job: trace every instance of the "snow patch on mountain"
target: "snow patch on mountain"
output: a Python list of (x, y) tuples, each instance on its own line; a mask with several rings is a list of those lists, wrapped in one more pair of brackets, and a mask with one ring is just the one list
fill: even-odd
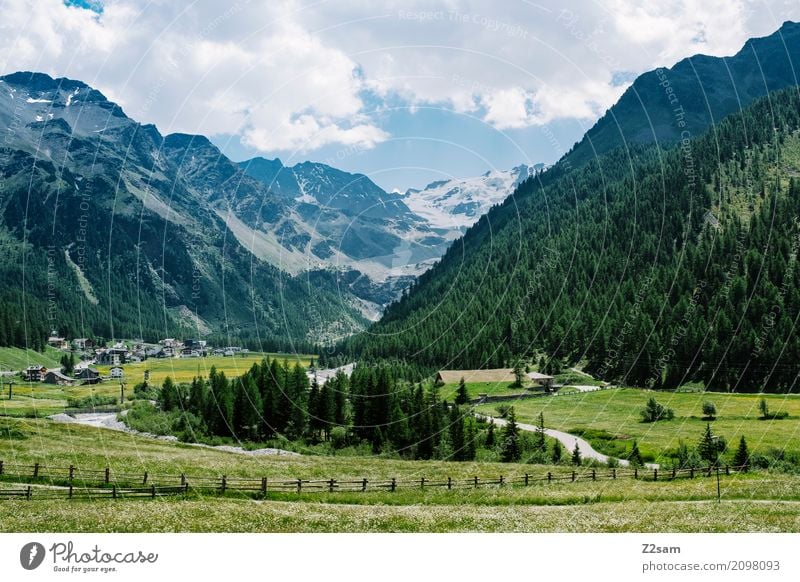
[(521, 165), (507, 171), (491, 170), (478, 177), (437, 181), (430, 184), (421, 190), (409, 189), (402, 198), (411, 211), (425, 219), (432, 228), (463, 230), (471, 226), (493, 206), (500, 203), (508, 197), (520, 183), (546, 167), (542, 163), (531, 166)]

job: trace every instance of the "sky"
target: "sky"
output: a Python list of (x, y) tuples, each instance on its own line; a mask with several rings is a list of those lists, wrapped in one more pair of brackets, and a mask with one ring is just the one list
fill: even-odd
[(490, 170), (557, 160), (592, 126), (639, 74), (698, 53), (722, 56), (735, 54), (749, 37), (769, 35), (786, 20), (800, 20), (800, 2), (793, 0), (585, 0), (576, 1), (480, 0), (376, 1), (218, 0), (0, 0), (0, 72), (33, 70), (85, 81), (122, 106), (129, 116), (144, 123), (155, 123), (163, 134), (178, 132), (205, 134), (235, 161), (258, 155), (281, 159), (286, 166), (305, 160), (320, 161), (348, 171), (365, 173), (386, 190), (403, 190), (443, 179), (475, 176)]

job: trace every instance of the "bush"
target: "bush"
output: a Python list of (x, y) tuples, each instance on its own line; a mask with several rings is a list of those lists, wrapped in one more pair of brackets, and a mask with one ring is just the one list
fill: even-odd
[(67, 403), (68, 408), (94, 408), (102, 406), (116, 405), (119, 401), (116, 396), (106, 395), (92, 395), (82, 398), (68, 398)]
[(649, 423), (665, 420), (672, 420), (674, 417), (674, 410), (665, 407), (656, 401), (652, 396), (648, 401), (645, 408), (641, 412), (642, 422)]
[(344, 427), (340, 426), (336, 426), (331, 430), (330, 435), (330, 440), (332, 445), (334, 449), (342, 449), (347, 446), (348, 442), (348, 438), (347, 431)]
[(0, 424), (0, 440), (23, 440), (27, 439), (27, 435), (23, 432), (16, 428), (14, 428), (7, 424)]
[(506, 418), (511, 408), (511, 406), (507, 404), (499, 404), (495, 409), (497, 412), (500, 418)]

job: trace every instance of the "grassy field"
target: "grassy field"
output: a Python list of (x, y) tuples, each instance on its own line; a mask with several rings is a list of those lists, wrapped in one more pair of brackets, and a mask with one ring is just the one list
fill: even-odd
[[(145, 370), (150, 370), (150, 384), (160, 385), (168, 375), (178, 382), (188, 382), (198, 375), (207, 375), (211, 367), (215, 366), (229, 376), (237, 376), (249, 369), (253, 363), (259, 363), (265, 357), (285, 359), (291, 363), (298, 361), (306, 367), (314, 356), (303, 355), (250, 353), (244, 356), (168, 359), (150, 359), (145, 362), (127, 364), (123, 366), (126, 373), (126, 397), (132, 393), (133, 385), (143, 380)], [(40, 383), (26, 383), (14, 377), (13, 399), (8, 401), (8, 377), (3, 377), (0, 392), (0, 416), (29, 417), (44, 417), (63, 411), (68, 405), (68, 400), (87, 397), (91, 395), (120, 397), (119, 380), (109, 380), (93, 386), (76, 385), (71, 387)], [(103, 375), (108, 375), (110, 366), (97, 366), (98, 371)], [(15, 350), (12, 348), (2, 348), (2, 350)]]
[[(275, 493), (262, 500), (194, 495), (187, 499), (67, 501), (0, 501), (0, 530), (8, 531), (432, 531), (800, 531), (800, 476), (756, 472), (722, 478), (722, 505), (715, 504), (716, 484), (713, 477), (653, 482), (629, 479), (549, 484), (542, 482), (526, 487), (488, 487), (475, 490), (405, 489), (396, 492), (338, 493)], [(184, 472), (189, 475), (270, 477), (402, 479), (490, 477), (545, 473), (548, 466), (489, 463), (419, 462), (375, 458), (295, 456), (253, 457), (75, 425), (59, 425), (43, 420), (0, 419), (0, 458), (7, 464), (41, 462), (44, 466), (98, 468), (109, 466), (113, 472), (148, 472), (152, 475)]]
[[(522, 394), (526, 394), (532, 391), (542, 392), (541, 387), (535, 387), (530, 390), (526, 387), (520, 388), (516, 387), (510, 382), (477, 382), (467, 384), (467, 388), (470, 399), (478, 398), (479, 394), (486, 394), (492, 396), (514, 396)], [(440, 396), (446, 400), (453, 401), (459, 385), (458, 383), (446, 384), (440, 388)]]
[[(655, 458), (668, 449), (677, 449), (682, 441), (693, 447), (697, 444), (708, 421), (703, 419), (701, 407), (704, 401), (714, 402), (717, 409), (717, 419), (711, 422), (714, 433), (727, 439), (731, 454), (735, 448), (741, 435), (746, 437), (751, 453), (776, 448), (791, 452), (800, 452), (800, 395), (764, 395), (771, 412), (787, 411), (790, 416), (783, 420), (760, 420), (759, 408), (760, 395), (748, 394), (698, 393), (658, 393), (632, 389), (612, 389), (574, 395), (517, 401), (514, 405), (518, 420), (534, 424), (540, 412), (544, 413), (546, 427), (576, 433), (586, 430), (603, 431), (602, 439), (590, 432), (584, 436), (599, 450), (611, 454), (629, 450), (635, 438), (638, 442), (642, 454)], [(655, 396), (659, 403), (674, 410), (674, 420), (651, 423), (640, 423), (640, 411), (651, 396)], [(480, 412), (494, 415), (497, 403), (477, 407)]]
[[(228, 376), (238, 376), (245, 372), (255, 363), (260, 363), (264, 357), (277, 358), (281, 360), (287, 359), (291, 365), (298, 361), (304, 366), (308, 366), (314, 355), (280, 354), (272, 354), (253, 352), (244, 355), (239, 355), (231, 357), (211, 356), (200, 358), (151, 358), (143, 362), (135, 363), (128, 363), (123, 366), (126, 378), (126, 382), (135, 383), (143, 381), (145, 369), (150, 371), (150, 383), (159, 384), (168, 376), (177, 382), (189, 382), (196, 376), (206, 376), (213, 365), (219, 371), (223, 371)], [(107, 374), (111, 366), (97, 366), (98, 371), (103, 375)]]
[(13, 347), (0, 347), (0, 370), (20, 370), (25, 368), (30, 365), (42, 365), (51, 368), (59, 367), (58, 361), (64, 353), (49, 347), (45, 348), (45, 352), (41, 353), (31, 350), (25, 350)]
[[(62, 386), (40, 383), (14, 383), (12, 400), (8, 400), (7, 384), (0, 400), (0, 416), (25, 417), (43, 417), (62, 412), (68, 405), (69, 399), (81, 399), (92, 395), (118, 398), (120, 394), (120, 387), (117, 381), (108, 381), (101, 384), (90, 386)], [(127, 393), (130, 394), (130, 386)]]

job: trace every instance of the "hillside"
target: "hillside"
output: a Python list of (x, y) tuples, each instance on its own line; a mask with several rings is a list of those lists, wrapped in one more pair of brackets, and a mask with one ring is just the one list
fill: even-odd
[(662, 68), (640, 75), (623, 95), (587, 133), (565, 158), (572, 164), (578, 166), (625, 144), (658, 143), (667, 147), (686, 137), (697, 137), (728, 115), (745, 108), (756, 99), (769, 93), (798, 83), (796, 64), (800, 58), (800, 23), (786, 22), (778, 31), (766, 37), (749, 39), (736, 55), (724, 58), (698, 55), (684, 59), (669, 69)]
[(403, 299), (390, 307), (379, 324), (345, 344), (344, 350), (366, 357), (405, 357), (427, 366), (446, 368), (498, 367), (520, 357), (547, 365), (548, 361), (585, 362), (588, 370), (604, 378), (640, 386), (674, 386), (689, 380), (701, 380), (709, 389), (739, 391), (797, 391), (795, 362), (800, 346), (794, 327), (800, 310), (800, 273), (796, 266), (800, 204), (800, 96), (796, 89), (773, 93), (718, 124), (711, 133), (666, 151), (652, 144), (613, 150), (592, 164), (575, 169), (567, 160), (519, 187), (513, 200), (495, 208), (470, 229)]
[(198, 167), (186, 159), (172, 160), (173, 146), (186, 140), (179, 136), (162, 137), (155, 127), (137, 123), (99, 92), (79, 81), (55, 79), (41, 73), (17, 73), (0, 78), (0, 120), (10, 131), (0, 151), (3, 192), (0, 201), (0, 273), (7, 284), (0, 291), (0, 345), (41, 348), (51, 328), (69, 336), (136, 337), (152, 340), (179, 333), (258, 337), (267, 348), (292, 347), (292, 342), (323, 339), (318, 330), (327, 328), (336, 338), (364, 325), (363, 318), (347, 297), (343, 297), (332, 274), (318, 273), (311, 279), (290, 277), (274, 266), (255, 258), (236, 238), (219, 214), (215, 201), (247, 187), (274, 216), (286, 211), (281, 199), (255, 181), (239, 181), (239, 168), (220, 156)]

